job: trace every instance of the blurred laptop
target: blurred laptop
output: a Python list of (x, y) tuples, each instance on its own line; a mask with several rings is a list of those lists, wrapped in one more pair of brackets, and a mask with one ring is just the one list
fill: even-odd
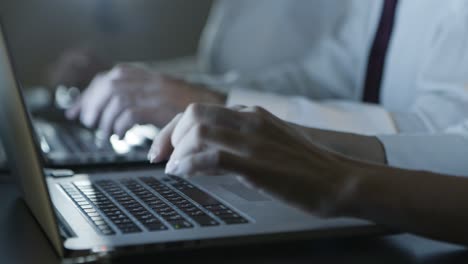
[[(136, 125), (126, 133), (125, 137), (120, 139), (115, 135), (108, 137), (103, 137), (98, 130), (86, 128), (77, 121), (71, 121), (66, 119), (62, 110), (55, 104), (44, 107), (30, 107), (34, 104), (29, 102), (28, 97), (33, 97), (39, 94), (29, 90), (29, 94), (26, 92), (26, 104), (32, 113), (34, 130), (40, 142), (40, 149), (44, 153), (43, 158), (48, 167), (57, 168), (73, 168), (94, 167), (115, 165), (117, 162), (120, 166), (137, 165), (148, 165), (147, 158), (147, 153), (151, 145), (152, 139), (157, 135), (158, 129), (151, 125)], [(5, 159), (1, 144), (0, 145), (0, 168), (5, 166)], [(59, 87), (58, 91), (65, 89), (64, 87)]]

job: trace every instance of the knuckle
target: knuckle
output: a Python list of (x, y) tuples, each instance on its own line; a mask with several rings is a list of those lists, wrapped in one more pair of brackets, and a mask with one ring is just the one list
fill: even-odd
[(112, 100), (114, 100), (117, 107), (117, 108), (121, 108), (125, 106), (126, 102), (125, 97), (120, 94), (116, 94), (115, 96), (114, 94), (114, 99)]
[(198, 103), (191, 103), (187, 108), (186, 112), (187, 110), (188, 115), (196, 120), (198, 120), (201, 115), (202, 111), (202, 105)]
[(260, 106), (251, 106), (253, 107), (249, 107), (246, 112), (256, 115), (264, 117), (271, 115), (266, 109)]
[(109, 80), (109, 89), (113, 90), (118, 93), (122, 92), (122, 90), (118, 88), (122, 87), (121, 86), (120, 83), (121, 85), (121, 79), (119, 77), (115, 77)]
[(174, 119), (180, 119), (183, 115), (183, 113), (177, 113), (179, 114), (175, 115)]
[(211, 152), (211, 164), (216, 167), (222, 166), (224, 159), (225, 161), (225, 156), (224, 152), (218, 149), (216, 149)]
[(254, 113), (250, 116), (250, 122), (248, 123), (248, 127), (253, 130), (259, 129), (263, 127), (265, 124), (265, 120), (262, 115), (261, 115)]
[(101, 73), (97, 73), (91, 82), (91, 83), (96, 82), (104, 78), (107, 74), (106, 72), (99, 72)]
[(202, 139), (206, 138), (207, 135), (209, 130), (209, 127), (203, 124), (199, 123), (194, 125), (195, 137), (197, 139)]
[(130, 66), (126, 64), (117, 64), (117, 65), (113, 67), (112, 71), (117, 75), (122, 75), (126, 74)]
[(267, 112), (263, 107), (257, 106), (253, 106), (252, 109), (253, 112), (259, 114), (265, 114)]

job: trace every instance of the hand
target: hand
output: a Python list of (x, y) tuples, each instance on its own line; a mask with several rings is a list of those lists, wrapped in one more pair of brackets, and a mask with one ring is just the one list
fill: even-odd
[(223, 95), (208, 90), (165, 75), (149, 71), (140, 67), (120, 64), (107, 73), (97, 75), (75, 105), (70, 108), (66, 114), (68, 118), (73, 119), (80, 117), (81, 122), (88, 127), (98, 127), (106, 137), (114, 133), (121, 137), (135, 124), (150, 123), (160, 127), (166, 124), (178, 113), (184, 110), (190, 102), (207, 102), (223, 104), (225, 99)]
[(149, 157), (151, 162), (158, 162), (169, 159), (165, 173), (188, 177), (197, 173), (211, 173), (215, 171), (227, 171), (239, 174), (250, 185), (262, 189), (296, 205), (322, 215), (335, 214), (352, 189), (358, 175), (355, 171), (354, 161), (316, 145), (297, 127), (283, 121), (261, 108), (241, 108), (229, 109), (211, 105), (191, 104), (184, 113), (177, 116), (165, 127), (155, 139)]

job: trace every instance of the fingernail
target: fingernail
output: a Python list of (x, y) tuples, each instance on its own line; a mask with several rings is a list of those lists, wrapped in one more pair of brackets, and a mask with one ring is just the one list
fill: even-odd
[(151, 164), (152, 163), (156, 163), (160, 161), (161, 161), (159, 157), (160, 151), (158, 147), (152, 147), (149, 152), (147, 157)]
[(159, 148), (160, 147), (155, 147), (153, 146), (148, 153), (148, 160), (152, 163), (160, 162), (161, 160), (159, 156), (160, 152), (161, 152)]
[(179, 160), (173, 160), (175, 161), (170, 160), (167, 164), (165, 169), (165, 173), (167, 174), (171, 174), (176, 175), (177, 173), (178, 166), (179, 164)]
[(154, 161), (156, 157), (156, 155), (150, 151), (147, 156), (147, 158), (150, 163), (154, 163)]

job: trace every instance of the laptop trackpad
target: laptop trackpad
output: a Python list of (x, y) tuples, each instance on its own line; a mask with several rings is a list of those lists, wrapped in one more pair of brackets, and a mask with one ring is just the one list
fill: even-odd
[(234, 194), (239, 197), (252, 202), (267, 201), (272, 200), (262, 195), (256, 191), (252, 189), (246, 188), (243, 184), (239, 183), (230, 183), (228, 184), (220, 184), (221, 187), (226, 190)]

